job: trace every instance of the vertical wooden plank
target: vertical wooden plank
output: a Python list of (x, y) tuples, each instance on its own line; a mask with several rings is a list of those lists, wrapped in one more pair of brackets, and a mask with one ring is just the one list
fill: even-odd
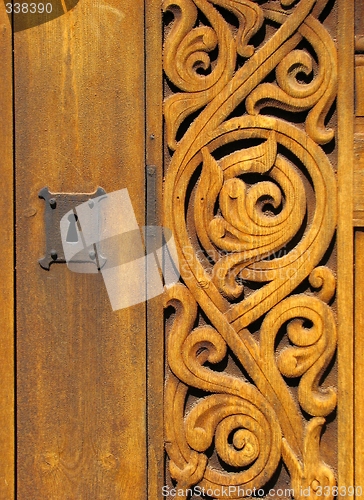
[[(44, 201), (37, 198), (39, 190), (47, 185), (52, 192), (91, 193), (100, 185), (108, 192), (128, 188), (139, 225), (144, 225), (144, 198), (139, 194), (144, 191), (145, 129), (144, 74), (144, 0), (84, 0), (67, 14), (40, 26), (15, 34), (16, 157), (17, 165), (17, 210), (18, 368), (18, 498), (33, 500), (146, 498), (146, 332), (144, 303), (113, 313), (101, 275), (71, 273), (64, 264), (53, 264), (49, 272), (39, 268), (38, 259), (44, 255)], [(135, 291), (126, 289), (123, 293), (132, 296)]]
[(338, 452), (339, 472), (338, 470), (339, 485), (349, 486), (354, 484), (354, 471), (353, 462), (354, 458), (353, 439), (354, 434), (353, 413), (353, 340), (354, 336), (353, 327), (353, 280), (353, 161), (354, 113), (354, 0), (339, 0), (338, 48), (338, 53), (340, 70), (338, 74), (338, 189), (339, 196), (338, 203), (338, 286), (337, 290), (338, 302), (338, 378), (339, 382), (338, 413), (338, 431), (339, 435)]
[(355, 484), (358, 486), (364, 486), (364, 466), (363, 462), (364, 450), (364, 393), (363, 389), (364, 385), (364, 369), (363, 365), (364, 353), (364, 338), (363, 334), (364, 328), (364, 257), (364, 233), (361, 229), (355, 232), (355, 385), (356, 389), (355, 394), (355, 409), (354, 413), (355, 417)]
[(1, 452), (0, 469), (0, 498), (11, 500), (14, 499), (14, 340), (14, 290), (13, 275), (14, 271), (13, 226), (13, 132), (12, 109), (12, 43), (11, 26), (3, 2), (0, 6), (0, 55), (1, 67), (0, 90), (0, 141), (1, 145), (0, 166), (0, 187), (1, 191), (0, 202), (1, 225), (0, 246), (0, 254), (2, 258), (2, 269), (0, 285), (0, 421), (0, 448)]
[(357, 227), (364, 227), (364, 212), (363, 208), (364, 192), (364, 118), (364, 54), (364, 4), (359, 0), (355, 0), (355, 48), (356, 52), (355, 61), (355, 125), (354, 148), (355, 159), (354, 168), (354, 211), (355, 241), (355, 336), (354, 385), (355, 389), (354, 416), (355, 441), (354, 445), (355, 455), (355, 485), (363, 487), (364, 483), (364, 466), (362, 457), (364, 453), (364, 430), (363, 426), (364, 418), (364, 370), (363, 366), (364, 346), (363, 330), (364, 325), (364, 233), (362, 229), (358, 230)]
[[(148, 176), (154, 175), (154, 183), (147, 182), (147, 206), (146, 225), (162, 225), (163, 219), (161, 211), (162, 203), (163, 155), (163, 128), (162, 121), (163, 117), (162, 104), (163, 92), (162, 73), (162, 26), (161, 5), (159, 0), (145, 0), (146, 41), (146, 161)], [(148, 351), (147, 376), (148, 404), (148, 500), (160, 500), (162, 486), (165, 482), (164, 473), (163, 405), (164, 369), (164, 342), (163, 297), (159, 296), (147, 302)], [(156, 213), (150, 213), (148, 203), (153, 196), (149, 186), (153, 186), (156, 203)]]
[(364, 57), (361, 53), (360, 55), (356, 55), (355, 60), (355, 113), (357, 117), (364, 117)]

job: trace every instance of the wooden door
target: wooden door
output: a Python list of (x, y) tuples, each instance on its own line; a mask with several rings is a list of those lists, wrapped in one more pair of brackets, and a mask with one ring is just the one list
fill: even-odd
[[(138, 225), (155, 224), (156, 210), (146, 218), (144, 191), (146, 179), (146, 112), (145, 45), (146, 19), (143, 1), (86, 1), (54, 19), (44, 11), (31, 14), (18, 13), (14, 3), (10, 21), (2, 3), (1, 10), (2, 89), (2, 173), (4, 228), (4, 248), (7, 270), (3, 280), (2, 321), (3, 328), (2, 371), (1, 477), (0, 498), (53, 499), (147, 498), (147, 425), (154, 426), (149, 448), (152, 457), (150, 471), (158, 459), (158, 451), (153, 449), (153, 440), (158, 438), (163, 452), (163, 444), (158, 432), (163, 423), (147, 416), (147, 391), (151, 376), (147, 370), (147, 316), (153, 330), (153, 320), (144, 302), (113, 312), (101, 275), (70, 272), (64, 263), (53, 263), (47, 271), (37, 261), (49, 252), (45, 216), (49, 203), (37, 195), (46, 186), (57, 199), (58, 193), (91, 195), (100, 186), (108, 193), (127, 188)], [(16, 339), (12, 341), (12, 305), (15, 299), (11, 291), (13, 258), (10, 248), (16, 239), (15, 309)], [(50, 2), (47, 10), (60, 8), (57, 2)], [(158, 409), (159, 397), (155, 397), (152, 404)], [(16, 393), (14, 397), (14, 370), (16, 374)], [(21, 2), (21, 11), (27, 8), (25, 2)], [(148, 350), (153, 354), (152, 340)], [(150, 370), (157, 373), (157, 364)], [(124, 295), (135, 293), (123, 290)]]
[[(364, 483), (362, 462), (363, 440), (362, 340), (363, 262), (362, 256), (363, 72), (364, 12), (360, 0), (178, 0), (172, 1), (84, 0), (51, 4), (57, 15), (33, 14), (36, 18), (9, 16), (1, 5), (1, 189), (3, 279), (1, 283), (0, 499), (34, 499), (199, 498), (325, 498), (362, 496)], [(99, 185), (107, 192), (128, 188), (138, 224), (171, 228), (179, 255), (180, 283), (167, 288), (163, 296), (113, 312), (100, 274), (73, 274), (65, 264), (52, 264), (48, 272), (38, 265), (46, 247), (45, 203), (37, 194), (46, 185), (52, 193), (93, 193)]]

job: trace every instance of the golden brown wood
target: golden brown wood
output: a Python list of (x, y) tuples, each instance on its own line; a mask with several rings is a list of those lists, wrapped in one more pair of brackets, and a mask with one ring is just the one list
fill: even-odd
[(356, 116), (360, 117), (364, 116), (364, 55), (356, 55), (355, 60), (355, 112)]
[(12, 114), (12, 47), (11, 26), (3, 4), (0, 4), (0, 55), (1, 67), (0, 90), (0, 142), (1, 146), (0, 163), (0, 213), (2, 218), (0, 240), (0, 254), (3, 260), (0, 288), (0, 425), (0, 498), (14, 500), (14, 481), (15, 477), (14, 456), (14, 349), (14, 275), (13, 224), (13, 123)]
[[(162, 202), (163, 156), (163, 123), (162, 100), (163, 96), (162, 69), (162, 45), (161, 41), (162, 25), (162, 18), (159, 0), (147, 0), (146, 5), (145, 16), (146, 32), (146, 164), (153, 174), (153, 178), (148, 181), (148, 172), (146, 186), (147, 192), (146, 225), (162, 225)], [(148, 335), (147, 350), (148, 432), (148, 500), (160, 500), (162, 488), (165, 483), (164, 462), (163, 401), (164, 369), (164, 334), (163, 295), (148, 301), (147, 306), (147, 325)], [(159, 241), (158, 246), (162, 246), (162, 241)]]
[(144, 199), (140, 194), (144, 189), (145, 114), (144, 107), (144, 5), (142, 1), (84, 1), (68, 14), (36, 28), (15, 33), (17, 208), (18, 371), (18, 498), (32, 500), (146, 498), (146, 334), (145, 303), (116, 312), (112, 312), (101, 275), (76, 274), (69, 271), (65, 265), (52, 265), (49, 273), (39, 267), (38, 260), (44, 253), (44, 201), (37, 198), (39, 190), (46, 185), (54, 192), (93, 192), (99, 184), (108, 192), (128, 187), (139, 225), (144, 226)]
[[(364, 443), (363, 424), (364, 420), (363, 359), (364, 352), (363, 335), (364, 323), (363, 319), (364, 291), (364, 232), (360, 229), (355, 231), (355, 305), (355, 335), (354, 344), (355, 348), (354, 369), (355, 396), (354, 411), (354, 434), (355, 438), (354, 445), (354, 467), (355, 485), (361, 487), (364, 483), (364, 470), (363, 463)], [(364, 90), (363, 54), (355, 56), (355, 68), (356, 72), (355, 87), (356, 114), (355, 123), (354, 148), (354, 177), (353, 181), (354, 201), (354, 214), (353, 221), (356, 228), (362, 228), (364, 224), (364, 136), (363, 101)], [(363, 53), (364, 29), (364, 6), (362, 2), (356, 1), (355, 24), (355, 31), (356, 35), (355, 46), (356, 52)]]
[[(355, 121), (354, 125), (355, 129), (354, 140), (354, 161), (353, 184), (353, 196), (354, 212), (353, 219), (355, 227), (364, 227), (364, 205), (363, 201), (364, 185), (364, 119), (364, 54), (357, 54), (355, 57)], [(356, 33), (362, 33), (363, 29), (362, 25), (364, 20), (364, 13), (363, 6), (356, 1)], [(358, 34), (355, 40), (355, 48), (356, 52), (362, 52), (362, 43), (363, 37)]]
[(363, 425), (364, 417), (364, 393), (363, 389), (364, 383), (364, 370), (363, 366), (364, 350), (364, 340), (363, 336), (364, 326), (364, 260), (364, 233), (361, 229), (355, 232), (355, 388), (356, 386), (355, 396), (355, 484), (361, 487), (364, 483), (364, 466), (362, 458), (364, 454), (364, 429)]
[[(193, 486), (210, 489), (212, 498), (224, 498), (224, 488), (235, 488), (229, 498), (248, 496), (247, 490), (290, 484), (296, 498), (318, 498), (326, 486), (326, 498), (334, 498), (336, 485), (352, 485), (352, 405), (352, 345), (344, 326), (352, 327), (352, 301), (344, 302), (344, 288), (352, 285), (352, 211), (341, 193), (337, 204), (337, 179), (324, 145), (332, 145), (335, 132), (326, 122), (337, 91), (337, 53), (335, 25), (330, 17), (323, 23), (323, 11), (333, 10), (343, 22), (339, 27), (340, 43), (344, 44), (344, 35), (355, 37), (351, 18), (340, 0), (335, 6), (324, 0), (287, 0), (262, 4), (242, 1), (165, 0), (163, 9), (173, 14), (173, 24), (167, 28), (164, 49), (164, 68), (169, 86), (165, 103), (166, 139), (173, 153), (167, 169), (165, 193), (165, 225), (173, 229), (179, 255), (183, 283), (169, 290), (165, 303), (177, 311), (168, 336), (168, 372), (165, 403), (166, 448), (169, 456), (169, 472), (183, 498), (190, 498)], [(339, 58), (347, 57), (340, 76), (339, 183), (352, 190), (351, 153), (353, 88), (344, 96), (343, 81), (353, 76), (353, 43), (340, 49)], [(339, 416), (340, 438), (335, 437), (336, 422), (329, 424), (337, 405), (336, 368), (332, 366), (338, 338), (333, 302), (336, 289), (336, 261), (330, 247), (337, 227), (339, 232), (339, 269), (340, 275)], [(302, 41), (311, 47), (319, 63), (300, 45)], [(307, 112), (290, 122), (292, 114), (282, 115), (282, 110), (292, 113)], [(289, 476), (278, 473), (283, 460)], [(343, 174), (343, 162), (349, 162), (348, 172)], [(260, 46), (255, 46), (254, 35), (259, 34)], [(347, 445), (340, 446), (343, 435)], [(309, 81), (300, 79), (303, 72)]]
[(357, 118), (355, 126), (354, 145), (354, 161), (353, 184), (353, 194), (354, 214), (353, 219), (355, 227), (364, 227), (364, 200), (363, 196), (364, 190), (364, 132), (362, 128), (361, 120)]
[[(18, 303), (18, 499), (145, 498), (159, 500), (164, 482), (163, 419), (169, 468), (168, 483), (175, 479), (179, 488), (199, 487), (294, 488), (296, 498), (317, 498), (321, 487), (349, 486), (354, 484), (353, 329), (353, 225), (364, 225), (362, 158), (363, 116), (361, 56), (356, 56), (356, 162), (353, 155), (354, 71), (354, 0), (284, 0), (267, 3), (244, 0), (165, 0), (163, 7), (173, 21), (167, 26), (164, 51), (166, 136), (164, 210), (161, 205), (163, 152), (162, 123), (161, 14), (159, 1), (85, 0), (65, 16), (15, 35)], [(44, 250), (43, 202), (36, 194), (46, 184), (52, 191), (91, 192), (99, 185), (110, 191), (128, 186), (139, 223), (171, 227), (178, 245), (183, 283), (169, 289), (164, 300), (177, 311), (167, 322), (168, 352), (164, 415), (162, 407), (164, 370), (162, 297), (117, 313), (112, 313), (101, 276), (72, 274), (63, 266), (55, 264), (47, 274), (36, 262)], [(7, 460), (0, 463), (5, 468), (5, 498), (12, 498), (13, 431), (12, 408), (12, 295), (2, 304), (4, 375), (2, 417), (7, 424), (0, 433)], [(362, 236), (356, 233), (356, 378), (361, 385), (361, 314)], [(3, 89), (11, 91), (9, 29), (1, 31), (6, 73), (0, 85), (3, 123), (11, 122), (10, 100)], [(355, 391), (356, 485), (363, 485), (361, 391)], [(2, 183), (11, 184), (11, 128), (0, 129), (0, 138), (5, 138), (7, 169)], [(337, 52), (340, 70), (337, 108), (332, 108), (333, 120), (326, 120), (337, 93)], [(12, 203), (2, 198), (2, 213), (10, 225)], [(11, 239), (3, 238), (4, 254), (12, 260)], [(2, 286), (12, 289), (11, 265)], [(145, 181), (145, 167), (152, 167), (153, 183)], [(362, 51), (362, 33), (357, 32), (356, 51)], [(155, 191), (156, 205), (144, 207)], [(333, 359), (338, 343), (338, 367)]]
[(353, 358), (354, 348), (353, 340), (354, 336), (354, 301), (353, 294), (347, 291), (353, 290), (354, 282), (353, 268), (354, 264), (353, 251), (354, 239), (352, 222), (353, 208), (354, 120), (354, 18), (355, 4), (353, 0), (339, 0), (338, 47), (338, 55), (340, 67), (338, 85), (338, 228), (337, 237), (338, 259), (338, 287), (337, 291), (338, 301), (338, 378), (339, 382), (338, 431), (338, 476), (339, 484), (348, 487), (354, 485), (354, 416), (353, 412), (354, 396), (353, 392), (354, 384), (354, 362)]

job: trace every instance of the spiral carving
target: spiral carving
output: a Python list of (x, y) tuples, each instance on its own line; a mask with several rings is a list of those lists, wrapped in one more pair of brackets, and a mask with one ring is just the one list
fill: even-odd
[[(281, 435), (278, 423), (274, 421), (274, 413), (268, 407), (258, 406), (242, 398), (229, 396), (224, 394), (205, 397), (187, 416), (186, 421), (186, 436), (190, 447), (203, 452), (211, 445), (214, 437), (217, 454), (224, 462), (236, 468), (245, 468), (242, 472), (235, 473), (232, 482), (224, 471), (218, 471), (211, 467), (207, 467), (204, 476), (204, 482), (206, 489), (211, 488), (216, 489), (215, 485), (233, 484), (247, 489), (262, 486), (266, 481), (266, 477), (273, 474), (278, 464), (281, 454)], [(229, 439), (232, 434), (232, 444), (229, 443)]]
[[(296, 499), (306, 484), (335, 484), (334, 470), (320, 457), (320, 437), (327, 417), (336, 407), (336, 390), (322, 381), (335, 353), (337, 340), (335, 319), (331, 304), (335, 297), (335, 276), (331, 269), (321, 263), (333, 239), (336, 227), (336, 179), (334, 170), (322, 146), (331, 142), (335, 131), (327, 125), (327, 115), (335, 100), (337, 66), (335, 44), (319, 17), (327, 4), (325, 0), (273, 1), (264, 4), (251, 0), (165, 0), (163, 10), (172, 12), (174, 20), (166, 35), (164, 63), (167, 79), (180, 90), (167, 98), (165, 104), (166, 138), (173, 155), (167, 171), (165, 189), (165, 225), (172, 230), (176, 242), (182, 283), (166, 291), (166, 306), (174, 306), (175, 316), (168, 335), (168, 364), (170, 372), (166, 387), (166, 439), (170, 473), (182, 489), (197, 485), (213, 488), (231, 485), (248, 488), (265, 486), (283, 460), (290, 474)], [(227, 363), (231, 354), (243, 370), (240, 377), (216, 367)], [(300, 114), (302, 123), (294, 124), (273, 114), (277, 108)], [(256, 49), (254, 35), (269, 26), (264, 40)], [(203, 392), (192, 405), (188, 404), (190, 387)], [(286, 382), (291, 378), (298, 383), (297, 397)], [(183, 134), (180, 127), (188, 116), (192, 122)], [(306, 286), (306, 292), (297, 292), (298, 286)], [(302, 412), (310, 418), (303, 424)], [(317, 498), (313, 487), (310, 498)], [(278, 347), (283, 334), (283, 347)]]
[[(192, 328), (197, 312), (197, 308), (190, 291), (181, 285), (176, 285), (166, 293), (167, 305), (171, 304), (177, 309), (177, 315), (168, 340), (168, 351), (169, 363), (173, 376), (169, 380), (167, 386), (166, 411), (168, 451), (172, 461), (170, 467), (172, 473), (186, 489), (196, 482), (196, 476), (192, 480), (190, 468), (186, 465), (193, 459), (194, 463), (205, 464), (200, 469), (198, 482), (208, 489), (231, 484), (246, 488), (263, 485), (268, 477), (274, 473), (281, 457), (281, 429), (270, 404), (254, 386), (245, 382), (239, 378), (216, 372), (204, 365), (208, 362), (212, 364), (218, 363), (224, 359), (227, 353), (227, 346), (221, 335), (212, 326)], [(183, 429), (173, 426), (176, 406), (180, 415), (184, 412), (186, 392), (188, 385), (207, 391), (216, 393), (203, 399), (191, 409), (184, 419)], [(204, 453), (214, 442), (218, 456), (226, 463), (234, 467), (246, 469), (230, 478), (224, 471), (217, 471), (208, 465)], [(233, 434), (232, 443), (228, 441)], [(181, 390), (184, 397), (180, 398)]]

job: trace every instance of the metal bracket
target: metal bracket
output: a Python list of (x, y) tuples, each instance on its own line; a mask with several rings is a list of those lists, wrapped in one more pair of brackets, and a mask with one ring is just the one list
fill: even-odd
[[(40, 265), (43, 269), (49, 270), (51, 263), (66, 263), (61, 235), (60, 226), (61, 220), (67, 212), (74, 210), (79, 205), (85, 202), (93, 203), (92, 199), (106, 194), (105, 190), (100, 187), (93, 193), (89, 194), (85, 193), (51, 193), (46, 186), (39, 193), (39, 198), (45, 199), (45, 227), (46, 253), (44, 257), (38, 260)], [(99, 253), (97, 260), (93, 246), (88, 248), (73, 260), (74, 263), (91, 263), (95, 265), (100, 269), (104, 263), (99, 261), (101, 257)], [(73, 220), (70, 220), (70, 239), (74, 235), (80, 234), (81, 229), (76, 214)], [(73, 231), (71, 225), (75, 225)], [(70, 244), (74, 243), (71, 240)]]

